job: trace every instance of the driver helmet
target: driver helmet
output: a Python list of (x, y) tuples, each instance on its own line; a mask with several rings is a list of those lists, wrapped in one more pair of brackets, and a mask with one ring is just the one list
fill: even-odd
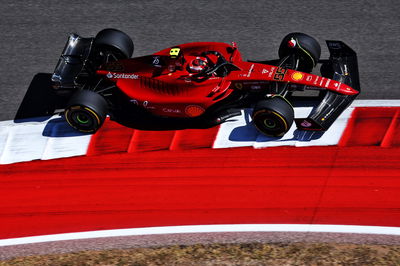
[(208, 63), (207, 58), (203, 57), (196, 57), (196, 58), (190, 61), (188, 65), (188, 71), (194, 73), (199, 73), (203, 71), (208, 68)]

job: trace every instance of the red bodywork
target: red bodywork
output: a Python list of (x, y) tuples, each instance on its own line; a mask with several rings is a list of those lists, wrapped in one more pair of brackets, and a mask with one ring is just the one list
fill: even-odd
[[(116, 83), (117, 87), (137, 105), (142, 106), (155, 115), (174, 117), (196, 117), (201, 115), (212, 105), (226, 98), (235, 90), (267, 90), (271, 82), (282, 82), (300, 84), (329, 90), (346, 95), (356, 95), (358, 91), (343, 83), (316, 75), (270, 65), (243, 61), (240, 53), (234, 43), (230, 45), (225, 43), (211, 42), (197, 42), (184, 44), (163, 50), (150, 56), (141, 57), (117, 61), (103, 66), (97, 73), (105, 76)], [(233, 70), (225, 78), (213, 75), (204, 80), (199, 80), (186, 69), (189, 61), (207, 51), (216, 51), (220, 53), (230, 62), (237, 66), (241, 70)], [(180, 56), (171, 56), (171, 49), (180, 48)], [(217, 56), (210, 56), (211, 60), (215, 63)]]

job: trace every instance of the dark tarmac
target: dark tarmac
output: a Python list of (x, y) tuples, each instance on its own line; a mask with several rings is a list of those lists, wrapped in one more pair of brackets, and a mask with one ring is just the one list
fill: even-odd
[(33, 77), (38, 73), (49, 73), (53, 71), (69, 33), (76, 32), (83, 36), (94, 36), (100, 29), (111, 27), (120, 29), (132, 36), (135, 46), (134, 56), (142, 56), (181, 43), (197, 41), (208, 41), (237, 42), (245, 59), (263, 60), (277, 58), (277, 51), (280, 41), (287, 33), (297, 31), (304, 32), (317, 38), (321, 42), (323, 58), (329, 56), (323, 40), (336, 39), (344, 41), (358, 53), (362, 93), (358, 99), (387, 99), (400, 98), (400, 87), (397, 82), (400, 69), (400, 51), (397, 47), (400, 34), (400, 2), (394, 0), (382, 1), (292, 1), (277, 2), (273, 1), (144, 1), (107, 1), (103, 0), (89, 1), (20, 1), (2, 0), (0, 7), (0, 106), (2, 110), (0, 114), (0, 121), (13, 119)]

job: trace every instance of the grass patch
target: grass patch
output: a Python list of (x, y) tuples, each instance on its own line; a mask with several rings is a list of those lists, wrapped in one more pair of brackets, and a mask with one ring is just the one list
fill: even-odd
[(251, 243), (249, 244), (213, 244), (205, 245), (201, 244), (189, 246), (173, 246), (154, 248), (139, 248), (119, 250), (85, 251), (74, 253), (33, 256), (22, 257), (0, 262), (0, 266), (11, 265), (38, 265), (45, 266), (50, 265), (55, 266), (60, 265), (130, 265), (134, 266), (151, 265), (400, 265), (400, 246), (370, 245), (342, 244), (316, 243), (305, 243), (271, 244)]

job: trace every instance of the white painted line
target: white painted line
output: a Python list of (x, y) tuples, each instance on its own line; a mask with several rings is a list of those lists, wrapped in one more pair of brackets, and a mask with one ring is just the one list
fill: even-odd
[[(257, 130), (251, 120), (252, 109), (248, 109), (242, 110), (242, 114), (221, 125), (214, 142), (213, 148), (227, 148), (253, 146), (255, 148), (262, 148), (282, 146), (294, 146), (298, 147), (311, 146), (322, 146), (337, 145), (347, 125), (349, 119), (354, 108), (350, 107), (345, 110), (326, 132), (321, 132), (297, 130), (295, 122), (286, 134), (280, 138), (274, 138), (263, 135)], [(312, 107), (295, 107), (294, 109), (296, 118), (306, 118), (312, 110)]]
[(0, 122), (0, 164), (7, 164), (43, 159), (41, 160), (78, 156), (85, 155), (91, 139), (91, 135), (81, 134), (70, 127), (63, 119), (57, 115), (40, 122), (34, 121), (21, 122), (7, 121)]
[(5, 148), (6, 144), (8, 140), (10, 128), (7, 126), (0, 126), (0, 165), (1, 163), (1, 158)]
[(27, 124), (15, 125), (9, 128), (8, 136), (3, 149), (2, 154), (0, 158), (0, 164), (8, 164), (18, 162), (26, 161), (30, 161), (38, 159), (41, 159), (44, 150), (47, 143), (47, 139), (42, 137), (42, 133), (46, 125), (44, 122), (39, 124)]
[(337, 145), (342, 137), (343, 133), (347, 126), (348, 121), (354, 109), (354, 108), (350, 107), (345, 110), (337, 119), (328, 130), (323, 133), (323, 135), (318, 138), (314, 138), (314, 136), (322, 132), (312, 132), (298, 131), (304, 133), (309, 138), (303, 137), (304, 138), (297, 137), (302, 140), (296, 142), (296, 147), (315, 146), (324, 146)]
[(400, 106), (400, 100), (355, 100), (352, 104), (351, 106), (354, 107), (396, 107)]
[(234, 117), (230, 119), (226, 122), (220, 125), (220, 127), (213, 145), (213, 148), (227, 148), (252, 146), (257, 139), (260, 133), (257, 130), (251, 123), (251, 113), (252, 109), (246, 109), (241, 111), (241, 115)]
[(113, 237), (152, 235), (203, 233), (246, 232), (284, 232), (337, 233), (362, 234), (368, 234), (391, 235), (400, 236), (400, 227), (372, 226), (340, 225), (325, 225), (303, 224), (228, 224), (224, 225), (203, 225), (181, 226), (149, 227), (144, 228), (124, 229), (94, 231), (37, 236), (6, 239), (0, 240), (0, 246), (7, 246), (38, 243), (57, 241), (74, 240)]
[[(30, 161), (40, 159), (42, 160), (85, 155), (91, 138), (91, 136), (78, 133), (68, 126), (64, 120), (57, 115), (40, 122), (35, 122), (35, 119), (29, 122), (0, 121), (0, 164), (8, 164), (16, 162)], [(338, 119), (327, 132), (320, 136), (318, 132), (314, 132), (298, 131), (294, 125), (284, 137), (278, 140), (269, 138), (259, 133), (251, 123), (251, 109), (242, 111), (242, 115), (234, 118), (227, 122), (222, 124), (214, 142), (213, 148), (223, 148), (253, 146), (255, 148), (259, 148), (279, 146), (317, 146), (336, 145), (338, 142), (346, 126), (352, 108), (357, 107), (396, 107), (400, 106), (400, 100), (356, 100)], [(296, 117), (306, 117), (311, 108), (295, 108)]]

